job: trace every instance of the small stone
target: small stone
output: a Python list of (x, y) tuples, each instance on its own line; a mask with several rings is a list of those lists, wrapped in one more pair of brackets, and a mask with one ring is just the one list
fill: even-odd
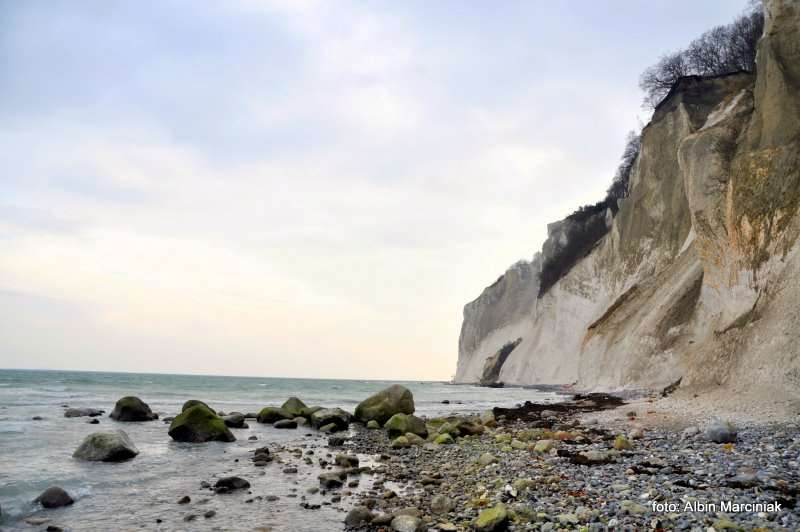
[(540, 453), (548, 453), (553, 448), (554, 444), (553, 440), (547, 439), (542, 440), (538, 440), (534, 447), (534, 451)]
[(633, 446), (629, 440), (622, 435), (619, 435), (615, 438), (613, 446), (617, 451), (629, 450), (633, 448)]
[(375, 420), (371, 420), (367, 423), (366, 427), (372, 430), (379, 429), (381, 428), (380, 424)]
[(348, 513), (344, 521), (346, 526), (355, 528), (365, 526), (369, 524), (373, 521), (374, 517), (373, 513), (365, 507), (361, 506), (356, 506)]
[(339, 454), (335, 458), (335, 464), (338, 466), (347, 468), (348, 467), (358, 467), (359, 463), (358, 457), (353, 455)]
[(177, 503), (181, 505), (190, 503), (191, 502), (191, 498), (188, 496), (184, 496), (180, 498)]
[(216, 511), (214, 510), (210, 510), (204, 513), (204, 518), (208, 519), (213, 517), (216, 515)]
[(425, 529), (422, 521), (420, 518), (409, 515), (397, 515), (391, 522), (392, 529), (396, 532), (420, 532)]
[(478, 458), (477, 463), (483, 466), (486, 466), (494, 463), (498, 461), (497, 458), (489, 453), (484, 453)]

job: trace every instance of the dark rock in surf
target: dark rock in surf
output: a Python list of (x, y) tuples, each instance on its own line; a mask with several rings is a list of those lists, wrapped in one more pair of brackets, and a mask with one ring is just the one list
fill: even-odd
[(151, 421), (158, 418), (158, 414), (152, 412), (149, 406), (137, 397), (131, 396), (127, 396), (118, 400), (112, 412), (109, 416), (116, 421), (125, 422)]

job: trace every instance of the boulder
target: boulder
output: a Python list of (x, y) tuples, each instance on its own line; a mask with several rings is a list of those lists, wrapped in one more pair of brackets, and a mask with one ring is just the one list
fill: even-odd
[(272, 424), (279, 420), (291, 419), (295, 416), (281, 408), (271, 407), (264, 407), (259, 413), (257, 419), (258, 423), (265, 423)]
[(713, 422), (706, 428), (705, 433), (706, 438), (711, 441), (717, 443), (735, 443), (737, 440), (738, 432), (736, 427), (730, 422), (725, 422), (718, 420)]
[(81, 460), (91, 461), (118, 462), (127, 460), (136, 456), (140, 453), (127, 434), (121, 430), (116, 431), (96, 432), (87, 436), (73, 454), (74, 458)]
[(495, 532), (507, 530), (509, 521), (508, 513), (504, 504), (500, 503), (495, 506), (481, 511), (478, 517), (473, 523), (473, 528), (478, 532)]
[(75, 502), (70, 495), (60, 487), (54, 486), (48, 488), (37, 497), (34, 501), (34, 503), (39, 503), (45, 508), (56, 508), (71, 505)]
[(75, 417), (94, 417), (102, 415), (106, 411), (92, 408), (68, 408), (64, 413), (64, 417), (70, 418)]
[(347, 429), (352, 417), (349, 413), (339, 408), (327, 408), (314, 411), (310, 419), (312, 427), (319, 429), (329, 424), (334, 424), (338, 430), (343, 430)]
[(208, 406), (205, 402), (199, 400), (191, 399), (184, 403), (181, 409), (182, 412), (187, 410), (187, 409), (199, 404), (205, 407), (212, 412), (219, 415), (215, 410)]
[(153, 413), (149, 406), (137, 397), (131, 396), (126, 396), (117, 401), (113, 410), (109, 417), (117, 421), (124, 422), (150, 421), (158, 418), (158, 414)]
[(373, 430), (382, 428), (378, 422), (374, 420), (370, 420), (366, 425), (366, 428), (369, 429)]
[(295, 397), (290, 397), (281, 407), (281, 409), (292, 414), (292, 417), (297, 417), (299, 416), (304, 417), (303, 415), (304, 411), (308, 408), (299, 398)]
[(400, 413), (394, 415), (384, 424), (384, 428), (388, 431), (389, 436), (392, 438), (408, 433), (412, 433), (424, 438), (428, 437), (428, 431), (425, 423), (422, 419), (412, 415)]
[(206, 407), (198, 404), (189, 408), (174, 419), (169, 428), (169, 434), (174, 440), (183, 442), (200, 443), (210, 441), (232, 442), (236, 439), (220, 417)]
[(371, 420), (375, 420), (382, 425), (386, 423), (392, 416), (399, 413), (406, 414), (413, 414), (415, 410), (413, 396), (409, 390), (403, 386), (395, 384), (371, 396), (359, 404), (355, 410), (355, 417), (365, 423)]
[(244, 415), (236, 413), (221, 417), (226, 426), (232, 428), (248, 428), (248, 425), (246, 424)]
[(295, 420), (289, 419), (283, 419), (285, 420), (280, 420), (273, 423), (273, 427), (277, 429), (297, 429), (298, 424)]
[(477, 420), (473, 419), (467, 419), (463, 420), (460, 420), (456, 425), (458, 431), (458, 435), (463, 437), (464, 436), (481, 435), (485, 430), (485, 426)]

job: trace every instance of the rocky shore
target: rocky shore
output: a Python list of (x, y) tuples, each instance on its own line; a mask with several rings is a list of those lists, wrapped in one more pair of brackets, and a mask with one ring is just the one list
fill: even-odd
[[(192, 445), (225, 445), (227, 460), (188, 479), (186, 492), (154, 505), (156, 530), (201, 529), (252, 530), (238, 516), (267, 511), (279, 502), (296, 508), (295, 512), (256, 530), (295, 530), (301, 520), (303, 530), (355, 529), (392, 531), (611, 530), (797, 530), (800, 526), (800, 509), (795, 508), (799, 489), (800, 434), (794, 421), (752, 423), (730, 418), (678, 424), (664, 412), (665, 399), (643, 397), (626, 402), (618, 396), (603, 394), (577, 395), (567, 402), (546, 404), (531, 403), (474, 414), (436, 418), (416, 417), (412, 392), (396, 384), (362, 401), (352, 414), (340, 408), (309, 407), (300, 398), (290, 398), (281, 406), (266, 406), (256, 413), (220, 413), (198, 399), (187, 401), (175, 417), (166, 416), (163, 436)], [(123, 462), (140, 460), (140, 451), (124, 430), (89, 433), (72, 456), (77, 461)], [(43, 524), (59, 529), (48, 517), (53, 508), (84, 504), (55, 485), (35, 500), (44, 513), (24, 520), (30, 525)], [(141, 399), (121, 398), (111, 418), (116, 425), (122, 417), (151, 423), (158, 418)], [(235, 434), (249, 423), (298, 434), (282, 444), (253, 434), (238, 441)], [(58, 520), (69, 522), (69, 509)], [(171, 452), (187, 452), (189, 447), (177, 447)]]
[[(351, 528), (390, 530), (797, 530), (800, 526), (800, 512), (795, 507), (798, 490), (798, 460), (800, 440), (796, 424), (775, 424), (738, 428), (727, 422), (712, 422), (704, 427), (693, 426), (679, 431), (638, 422), (649, 415), (646, 409), (630, 409), (608, 396), (589, 396), (559, 405), (526, 405), (516, 409), (495, 409), (496, 416), (482, 416), (484, 430), (454, 438), (453, 444), (438, 445), (432, 442), (398, 448), (384, 431), (357, 428), (348, 445), (354, 452), (378, 457), (381, 465), (373, 471), (377, 477), (374, 489), (362, 495), (349, 517)], [(601, 415), (609, 422), (601, 426), (595, 419), (580, 420), (588, 411), (611, 408)]]

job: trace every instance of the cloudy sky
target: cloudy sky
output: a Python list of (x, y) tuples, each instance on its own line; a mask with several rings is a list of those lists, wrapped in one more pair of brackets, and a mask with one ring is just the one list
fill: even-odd
[(647, 118), (636, 83), (643, 68), (711, 26), (732, 20), (747, 0), (591, 1), (369, 1), (78, 1), (0, 1), (0, 367), (358, 378), (447, 379), (454, 373), (462, 307), (518, 259), (531, 257), (545, 237), (545, 224), (603, 196), (623, 148), (625, 133)]

